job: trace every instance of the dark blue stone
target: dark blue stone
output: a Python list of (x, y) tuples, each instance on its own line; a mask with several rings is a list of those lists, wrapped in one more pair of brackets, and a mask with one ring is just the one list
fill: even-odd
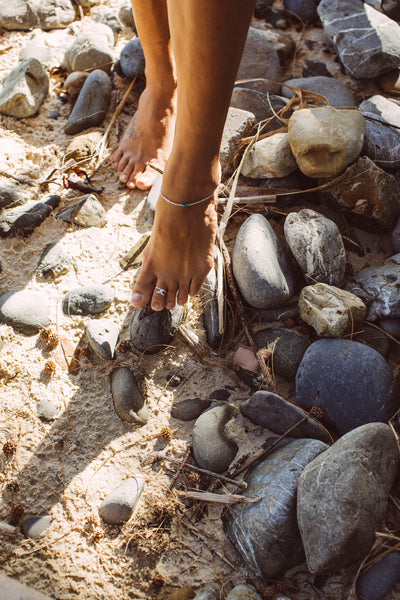
[(314, 342), (305, 353), (296, 375), (296, 403), (307, 411), (314, 405), (319, 406), (324, 411), (327, 420), (341, 435), (364, 424), (375, 422), (387, 422), (400, 407), (400, 389), (386, 360), (377, 352), (364, 344), (342, 339), (325, 339)]
[(307, 22), (313, 23), (318, 19), (318, 15), (317, 11), (316, 4), (313, 0), (285, 0), (284, 2), (285, 8), (293, 13), (303, 20)]
[(123, 47), (120, 56), (120, 64), (123, 74), (127, 77), (132, 78), (138, 75), (144, 75), (145, 65), (145, 58), (141, 42), (139, 38), (134, 38)]
[(361, 572), (356, 585), (356, 590), (359, 600), (382, 600), (390, 591), (400, 577), (400, 552), (392, 552), (378, 560)]
[(375, 114), (368, 112), (363, 112), (366, 124), (366, 131), (364, 141), (364, 145), (361, 154), (368, 156), (372, 160), (380, 167), (386, 169), (400, 169), (400, 129), (393, 127), (381, 117)]

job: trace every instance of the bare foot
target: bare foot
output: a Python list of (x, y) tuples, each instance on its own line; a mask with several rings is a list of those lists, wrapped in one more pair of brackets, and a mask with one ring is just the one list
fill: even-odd
[[(216, 205), (217, 191), (214, 192), (214, 199), (194, 206), (180, 207), (170, 205), (161, 196), (157, 204), (155, 219), (150, 240), (143, 254), (143, 265), (138, 279), (133, 289), (132, 304), (136, 307), (140, 308), (151, 302), (152, 310), (172, 309), (176, 302), (180, 305), (185, 304), (189, 296), (198, 293), (206, 275), (213, 266), (214, 244), (217, 226), (217, 218)], [(209, 187), (196, 197), (203, 197), (210, 191)], [(192, 188), (190, 201), (195, 201)], [(159, 294), (159, 289), (166, 290), (166, 294)]]
[(152, 185), (156, 176), (157, 172), (144, 164), (149, 161), (163, 169), (171, 151), (175, 128), (176, 94), (175, 86), (171, 91), (154, 87), (147, 86), (140, 98), (138, 108), (131, 120), (121, 140), (114, 158), (115, 165), (121, 182), (126, 184), (130, 189), (137, 188), (143, 190), (149, 189)]

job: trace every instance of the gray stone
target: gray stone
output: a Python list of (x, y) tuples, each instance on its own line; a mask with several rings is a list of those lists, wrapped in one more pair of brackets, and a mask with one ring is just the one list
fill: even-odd
[[(264, 120), (271, 117), (285, 106), (288, 101), (280, 96), (268, 95), (256, 90), (250, 89), (243, 87), (236, 86), (233, 91), (230, 103), (231, 107), (236, 108), (250, 112), (254, 115), (257, 121)], [(262, 131), (264, 132), (276, 129), (282, 126), (281, 122), (276, 119), (274, 123)]]
[(253, 178), (276, 178), (285, 177), (297, 169), (297, 164), (290, 147), (287, 133), (277, 133), (256, 142), (247, 154), (242, 164), (242, 175)]
[(280, 320), (284, 320), (290, 318), (294, 319), (297, 318), (299, 313), (298, 308), (298, 304), (296, 301), (285, 306), (280, 307), (271, 309), (266, 309), (257, 311), (257, 318), (262, 322), (268, 322)]
[(0, 321), (10, 325), (15, 329), (27, 335), (32, 335), (37, 333), (40, 329), (48, 327), (50, 323), (49, 316), (49, 308), (45, 298), (41, 295), (35, 292), (28, 290), (13, 290), (8, 292), (0, 297)]
[(152, 221), (153, 221), (155, 213), (156, 206), (160, 195), (162, 184), (162, 175), (158, 174), (155, 179), (146, 199), (146, 216)]
[(201, 398), (194, 398), (192, 399), (186, 399), (176, 403), (172, 406), (171, 411), (171, 416), (176, 419), (183, 421), (188, 421), (196, 419), (206, 410), (210, 407), (212, 401), (207, 399)]
[(303, 209), (298, 212), (289, 213), (286, 218), (284, 226), (285, 238), (304, 275), (307, 282), (321, 282), (336, 286), (341, 284), (345, 273), (346, 255), (342, 238), (337, 225), (332, 221), (319, 213), (309, 209)]
[(221, 167), (224, 173), (225, 172), (233, 170), (236, 154), (239, 148), (239, 144), (242, 138), (248, 136), (251, 132), (256, 122), (255, 119), (254, 114), (237, 108), (230, 107), (227, 116), (224, 127), (221, 145), (220, 156)]
[(76, 100), (79, 95), (82, 88), (89, 74), (88, 72), (75, 71), (70, 73), (64, 83), (64, 88), (66, 92), (72, 100)]
[(59, 408), (51, 401), (46, 400), (42, 399), (38, 402), (37, 409), (37, 414), (39, 418), (46, 422), (54, 421), (60, 414)]
[[(338, 108), (343, 108), (350, 109), (355, 108), (355, 100), (351, 91), (340, 81), (332, 77), (322, 76), (313, 76), (315, 77), (297, 78), (290, 79), (285, 81), (285, 84), (305, 90), (307, 90), (321, 94), (327, 98), (329, 105)], [(289, 98), (295, 97), (295, 92), (284, 85), (282, 85), (282, 96)]]
[(400, 280), (400, 255), (396, 254), (385, 261), (384, 265), (367, 267), (358, 272), (353, 278), (353, 282), (347, 284), (346, 289), (362, 298), (367, 304), (367, 312), (366, 319), (372, 321), (382, 318), (396, 317), (400, 317), (400, 296), (399, 292)]
[(115, 352), (119, 337), (119, 329), (117, 324), (107, 319), (99, 319), (95, 320), (90, 320), (86, 326), (86, 334), (91, 347), (98, 356), (106, 360), (112, 360), (115, 356)]
[(290, 433), (290, 437), (301, 438), (310, 438), (319, 440), (329, 444), (331, 440), (331, 437), (327, 430), (317, 421), (308, 415), (304, 410), (273, 392), (259, 390), (248, 399), (241, 402), (240, 406), (240, 410), (242, 414), (255, 424), (267, 429), (276, 434), (282, 434), (305, 417), (307, 419)]
[[(389, 338), (385, 334), (374, 327), (369, 325), (364, 322), (362, 326), (360, 331), (354, 333), (352, 339), (355, 341), (366, 344), (381, 354), (385, 358), (389, 352), (390, 342)], [(384, 329), (383, 321), (381, 321), (377, 324)], [(390, 330), (389, 333), (393, 333)]]
[(302, 20), (309, 23), (312, 23), (318, 20), (317, 6), (317, 2), (313, 0), (284, 0), (284, 4), (285, 8), (297, 16)]
[[(378, 325), (386, 332), (393, 336), (393, 337), (400, 338), (400, 318), (393, 318), (391, 319), (383, 319), (378, 322)], [(388, 340), (387, 336), (385, 336), (385, 339)]]
[(240, 228), (236, 239), (232, 257), (233, 272), (244, 299), (252, 306), (259, 308), (269, 308), (276, 307), (288, 302), (295, 293), (296, 281), (296, 272), (292, 264), (290, 254), (286, 246), (276, 235), (271, 226), (263, 216), (255, 214), (249, 217)]
[(302, 320), (315, 329), (316, 333), (321, 337), (343, 337), (348, 334), (359, 329), (365, 317), (366, 311), (366, 306), (357, 296), (345, 290), (322, 283), (318, 283), (314, 285), (304, 287), (301, 292), (299, 298), (299, 313)]
[(135, 24), (133, 12), (131, 4), (125, 4), (120, 7), (118, 14), (118, 17), (120, 21), (124, 26), (129, 27), (134, 30), (135, 33), (136, 31), (136, 26)]
[(120, 64), (123, 74), (127, 77), (132, 78), (136, 76), (143, 76), (145, 71), (145, 57), (140, 39), (137, 37), (128, 42), (121, 51), (120, 56)]
[(70, 73), (77, 71), (81, 71), (100, 69), (110, 74), (113, 61), (112, 49), (114, 44), (114, 34), (111, 28), (104, 24), (100, 23), (91, 23), (75, 40), (65, 53), (63, 61), (64, 68)]
[(111, 389), (115, 411), (119, 418), (126, 422), (141, 425), (145, 424), (148, 419), (148, 409), (143, 396), (137, 385), (135, 377), (132, 371), (127, 367), (118, 367), (112, 371), (111, 378)]
[[(400, 253), (400, 218), (399, 218), (393, 230), (392, 235), (392, 241), (393, 249), (396, 253)], [(0, 192), (0, 204), (1, 202), (1, 190)]]
[(72, 215), (72, 222), (83, 227), (103, 227), (107, 224), (106, 211), (102, 205), (94, 194), (89, 194), (76, 205), (76, 208)]
[(0, 217), (0, 237), (7, 237), (17, 235), (25, 236), (29, 235), (49, 216), (53, 209), (59, 205), (61, 198), (56, 195), (51, 195), (43, 202), (30, 201), (14, 209), (11, 209), (3, 213)]
[(70, 115), (64, 129), (66, 133), (71, 135), (79, 133), (85, 129), (100, 125), (105, 119), (111, 98), (111, 93), (112, 87), (110, 77), (103, 71), (98, 69), (90, 73), (82, 88), (78, 98)]
[(104, 24), (110, 28), (117, 37), (121, 32), (122, 32), (123, 28), (122, 24), (118, 18), (109, 8), (103, 7), (99, 7), (99, 10), (91, 14), (92, 18), (95, 22)]
[(364, 144), (362, 152), (384, 169), (400, 169), (400, 107), (396, 102), (378, 95), (362, 102), (359, 107), (360, 112), (364, 115), (366, 123), (366, 131)]
[(364, 141), (365, 127), (364, 118), (358, 110), (337, 109), (330, 107), (318, 107), (320, 108), (302, 109), (295, 111), (289, 120), (288, 131), (291, 148), (299, 168), (307, 176), (324, 178), (336, 176), (343, 172), (347, 166), (358, 158)]
[(0, 3), (0, 27), (9, 30), (29, 30), (38, 27), (44, 30), (59, 29), (67, 26), (75, 20), (76, 16), (73, 4), (70, 0), (8, 0)]
[(68, 252), (67, 248), (60, 243), (53, 243), (46, 247), (39, 259), (36, 271), (36, 275), (38, 279), (55, 279), (67, 273), (72, 263), (72, 257)]
[(226, 600), (261, 600), (261, 597), (257, 593), (253, 587), (245, 584), (241, 584), (234, 587), (227, 595)]
[(193, 452), (195, 460), (199, 467), (219, 473), (222, 473), (226, 471), (236, 455), (238, 448), (237, 444), (228, 434), (225, 427), (227, 423), (231, 418), (234, 412), (234, 408), (230, 405), (226, 404), (222, 404), (208, 410), (198, 417), (193, 428), (192, 438)]
[(317, 440), (300, 439), (278, 448), (251, 472), (247, 480), (248, 488), (242, 493), (249, 498), (261, 498), (258, 502), (251, 504), (237, 504), (229, 508), (224, 524), (229, 537), (247, 566), (256, 576), (268, 579), (280, 577), (286, 570), (303, 562), (304, 552), (296, 520), (296, 492), (299, 478), (305, 466), (327, 448), (326, 444)]
[(358, 78), (374, 78), (395, 68), (400, 65), (400, 27), (392, 20), (360, 0), (322, 0), (318, 7), (318, 12), (325, 31), (335, 46), (342, 63), (352, 76)]
[(390, 553), (376, 560), (366, 568), (362, 570), (357, 580), (356, 587), (357, 596), (363, 600), (383, 600), (392, 589), (400, 577), (400, 552), (396, 551), (391, 551)]
[(130, 329), (130, 335), (133, 347), (140, 352), (151, 354), (158, 352), (171, 343), (176, 329), (179, 325), (183, 317), (183, 309), (179, 305), (170, 311), (165, 309), (161, 311), (152, 311), (150, 307), (146, 307), (141, 309), (136, 309), (133, 311)]
[(44, 101), (48, 93), (49, 87), (49, 76), (39, 61), (33, 57), (25, 60), (12, 70), (0, 83), (0, 113), (13, 116), (17, 118), (25, 118), (35, 115)]
[(308, 464), (300, 477), (298, 489), (297, 506), (297, 518), (306, 555), (308, 569), (314, 574), (339, 569), (355, 562), (367, 555), (375, 540), (375, 533), (382, 525), (386, 511), (389, 493), (398, 471), (399, 463), (397, 443), (390, 427), (381, 423), (371, 423), (363, 426), (346, 434), (331, 447)]
[(145, 479), (139, 476), (135, 476), (127, 479), (118, 487), (106, 496), (98, 509), (99, 515), (104, 522), (111, 525), (118, 525), (128, 520), (133, 513), (139, 501), (145, 483)]
[(114, 299), (114, 292), (112, 288), (99, 284), (95, 284), (78, 287), (71, 290), (64, 296), (62, 303), (63, 312), (68, 315), (94, 315), (102, 313), (110, 307)]
[[(223, 335), (219, 330), (219, 318), (217, 294), (217, 277), (215, 268), (212, 268), (207, 275), (200, 291), (200, 296), (202, 305), (203, 323), (206, 334), (207, 341), (210, 347), (217, 350), (220, 346), (222, 341)], [(224, 314), (222, 319), (224, 323)]]
[(51, 600), (50, 596), (45, 595), (37, 591), (32, 588), (25, 585), (10, 577), (0, 574), (0, 585), (2, 592), (3, 598), (7, 600)]
[(236, 79), (238, 80), (247, 79), (258, 79), (263, 80), (259, 85), (257, 81), (251, 82), (246, 82), (246, 87), (264, 92), (268, 91), (273, 94), (279, 94), (280, 90), (280, 82), (282, 78), (279, 60), (277, 53), (264, 31), (250, 27)]
[(274, 372), (280, 375), (290, 381), (294, 380), (298, 367), (309, 344), (309, 342), (306, 338), (295, 331), (286, 330), (281, 328), (271, 328), (259, 332), (254, 336), (254, 340), (258, 348), (265, 348), (271, 351), (271, 363)]
[(315, 342), (308, 348), (299, 367), (296, 378), (296, 401), (298, 405), (308, 411), (314, 404), (323, 410), (329, 423), (336, 428), (340, 435), (367, 423), (388, 421), (400, 407), (400, 388), (388, 364), (380, 354), (366, 345), (346, 339), (323, 339)]
[(49, 515), (39, 515), (37, 516), (29, 516), (23, 519), (21, 526), (22, 531), (25, 537), (29, 538), (34, 539), (38, 537), (44, 533), (50, 526), (53, 518)]
[(339, 208), (350, 221), (356, 226), (373, 232), (391, 229), (399, 214), (400, 208), (400, 188), (394, 176), (387, 173), (366, 156), (362, 156), (352, 165), (345, 170), (342, 181), (337, 183), (328, 190), (319, 192), (320, 198)]
[(15, 187), (0, 187), (0, 209), (8, 208), (20, 205), (25, 202), (25, 198), (19, 190)]

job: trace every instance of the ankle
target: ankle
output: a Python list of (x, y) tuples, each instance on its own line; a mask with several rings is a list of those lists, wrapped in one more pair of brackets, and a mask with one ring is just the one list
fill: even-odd
[(221, 178), (221, 172), (219, 160), (215, 160), (210, 164), (205, 164), (200, 160), (192, 165), (188, 157), (177, 160), (176, 157), (171, 155), (166, 166), (163, 177), (163, 193), (171, 200), (177, 202), (193, 201), (198, 200), (212, 193), (218, 188)]

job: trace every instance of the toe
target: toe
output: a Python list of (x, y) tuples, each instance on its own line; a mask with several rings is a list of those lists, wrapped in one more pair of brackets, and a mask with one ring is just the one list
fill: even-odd
[(166, 297), (168, 292), (167, 289), (167, 285), (161, 281), (157, 281), (157, 284), (154, 289), (151, 302), (151, 308), (155, 311), (162, 311), (165, 307)]
[(189, 295), (192, 296), (193, 296), (199, 293), (200, 290), (204, 279), (203, 280), (199, 278), (193, 278), (190, 285), (189, 290)]
[(133, 289), (131, 302), (135, 308), (141, 308), (147, 305), (152, 297), (154, 290), (156, 279), (152, 272), (148, 269), (142, 269), (136, 282)]
[(114, 164), (118, 167), (120, 161), (123, 155), (123, 154), (122, 150), (118, 149), (116, 150), (114, 157)]
[(177, 298), (177, 304), (179, 305), (183, 305), (187, 302), (189, 293), (189, 288), (188, 284), (186, 284), (182, 283), (179, 287)]
[(134, 182), (137, 188), (143, 190), (147, 190), (151, 188), (157, 175), (156, 171), (150, 167), (146, 167), (143, 171), (138, 173), (134, 178)]
[(166, 298), (165, 307), (170, 310), (171, 310), (175, 307), (176, 301), (177, 290), (177, 286), (170, 286), (168, 290), (168, 293)]

